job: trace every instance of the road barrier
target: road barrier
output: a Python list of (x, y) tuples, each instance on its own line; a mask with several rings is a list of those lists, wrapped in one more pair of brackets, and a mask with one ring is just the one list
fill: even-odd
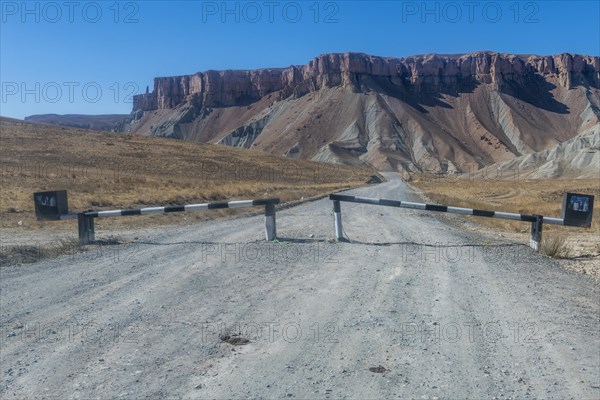
[(347, 202), (415, 209), (427, 211), (444, 212), (485, 217), (506, 219), (520, 221), (531, 222), (530, 247), (539, 252), (542, 238), (543, 223), (568, 226), (587, 227), (591, 226), (593, 203), (594, 196), (570, 193), (564, 193), (563, 200), (562, 218), (556, 218), (546, 217), (535, 214), (531, 215), (474, 209), (442, 205), (419, 203), (404, 201), (353, 196), (349, 195), (331, 194), (328, 198), (333, 201), (334, 221), (336, 240), (345, 241), (343, 230), (341, 212), (341, 202)]
[[(562, 207), (561, 218), (546, 217), (535, 214), (531, 215), (474, 209), (451, 206), (410, 202), (406, 201), (360, 197), (348, 195), (332, 194), (328, 197), (333, 203), (335, 234), (338, 241), (344, 241), (341, 213), (341, 202), (347, 202), (415, 209), (427, 211), (443, 212), (520, 221), (531, 222), (530, 247), (539, 252), (542, 238), (543, 223), (587, 228), (591, 227), (594, 196), (574, 193), (564, 193)], [(68, 212), (67, 191), (60, 191), (42, 192), (34, 193), (34, 201), (36, 217), (41, 220), (53, 220), (78, 219), (79, 244), (91, 244), (95, 239), (94, 218), (160, 214), (165, 213), (261, 206), (265, 206), (265, 235), (267, 242), (276, 239), (276, 221), (275, 205), (280, 203), (279, 198), (251, 200), (217, 202), (197, 204), (100, 211), (91, 210), (74, 214)]]
[(252, 200), (230, 201), (183, 205), (153, 207), (134, 209), (126, 209), (102, 211), (88, 211), (74, 214), (67, 211), (68, 207), (66, 191), (34, 192), (34, 200), (36, 212), (36, 217), (40, 220), (57, 220), (78, 219), (79, 243), (83, 245), (94, 242), (95, 234), (94, 219), (124, 216), (136, 216), (179, 212), (213, 210), (218, 209), (265, 206), (265, 235), (267, 242), (276, 239), (276, 218), (275, 205), (280, 203), (280, 198), (273, 198)]

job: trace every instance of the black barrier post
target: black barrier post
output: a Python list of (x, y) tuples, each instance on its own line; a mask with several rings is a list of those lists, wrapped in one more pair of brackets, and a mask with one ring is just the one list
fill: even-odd
[(341, 212), (341, 208), (340, 201), (335, 200), (334, 202), (333, 200), (334, 221), (336, 240), (340, 242), (345, 240), (343, 233), (342, 221)]
[(85, 213), (78, 213), (78, 222), (79, 244), (84, 245), (92, 243), (95, 239), (95, 235), (94, 218), (86, 216)]
[(270, 202), (265, 205), (265, 233), (267, 241), (271, 241), (276, 239), (276, 220), (275, 207), (274, 203)]
[(83, 245), (87, 244), (86, 241), (87, 236), (86, 233), (85, 221), (86, 217), (83, 213), (79, 213), (77, 217), (78, 221), (78, 227), (79, 245)]
[(87, 217), (88, 221), (88, 226), (87, 224), (88, 232), (88, 238), (90, 243), (93, 243), (95, 240), (95, 226), (94, 218), (92, 217)]
[(539, 215), (533, 215), (535, 221), (532, 221), (530, 239), (530, 247), (536, 251), (540, 252), (542, 236), (543, 220), (543, 216)]

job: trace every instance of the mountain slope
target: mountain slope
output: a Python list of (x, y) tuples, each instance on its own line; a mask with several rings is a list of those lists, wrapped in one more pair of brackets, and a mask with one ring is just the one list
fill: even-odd
[(77, 114), (66, 114), (62, 115), (54, 114), (39, 114), (37, 115), (32, 115), (24, 118), (25, 121), (36, 123), (55, 125), (70, 127), (84, 129), (88, 129), (102, 131), (119, 131), (130, 115), (124, 114), (87, 115)]
[(534, 179), (544, 179), (563, 178), (578, 179), (598, 177), (600, 173), (600, 135), (597, 130), (591, 130), (577, 136), (550, 149), (525, 155), (500, 163), (492, 165), (477, 172), (474, 176), (478, 179), (487, 176), (517, 179), (521, 178)]
[(135, 134), (169, 137), (258, 149), (295, 158), (350, 164), (368, 163), (381, 170), (465, 171), (475, 164), (479, 167), (550, 149), (585, 132), (600, 132), (600, 57), (564, 54), (549, 56), (508, 55), (490, 52), (480, 52), (463, 55), (427, 55), (396, 59), (353, 53), (321, 55), (304, 66), (246, 71), (209, 71), (187, 76), (156, 78), (153, 91), (135, 97), (132, 118), (126, 129)]
[[(225, 200), (279, 197), (284, 201), (296, 200), (361, 185), (372, 179), (374, 172), (369, 169), (359, 169), (341, 165), (325, 165), (304, 160), (292, 160), (259, 151), (251, 151), (210, 144), (161, 139), (38, 124), (0, 117), (0, 160), (2, 160), (0, 202), (0, 229), (6, 228), (24, 231), (38, 227), (33, 210), (32, 192), (48, 190), (68, 189), (70, 210), (74, 212), (91, 209), (116, 209), (197, 203)], [(137, 220), (116, 219), (108, 221), (108, 225), (121, 224), (128, 225), (180, 221), (186, 216), (162, 216)], [(70, 225), (52, 224), (52, 230), (73, 229)], [(216, 213), (200, 213), (198, 218), (206, 218), (220, 214)], [(3, 238), (10, 238), (12, 233), (0, 232)]]

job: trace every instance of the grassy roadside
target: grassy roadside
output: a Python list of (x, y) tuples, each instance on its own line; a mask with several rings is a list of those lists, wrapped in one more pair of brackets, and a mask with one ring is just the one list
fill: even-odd
[[(375, 174), (374, 170), (290, 159), (253, 150), (168, 139), (143, 137), (35, 124), (0, 117), (0, 184), (0, 243), (5, 260), (15, 255), (15, 249), (7, 248), (4, 244), (17, 242), (22, 250), (16, 250), (18, 256), (37, 252), (27, 246), (28, 237), (47, 237), (51, 239), (49, 254), (56, 254), (61, 248), (72, 249), (72, 239), (59, 234), (77, 235), (74, 221), (48, 222), (35, 220), (32, 195), (36, 191), (67, 189), (70, 212), (198, 203), (217, 201), (278, 197), (284, 202), (299, 200), (365, 184)], [(210, 212), (180, 213), (147, 217), (124, 217), (96, 221), (97, 230), (115, 234), (121, 229), (135, 229), (162, 226), (166, 224), (188, 224), (229, 215), (257, 212), (255, 208), (214, 210)]]
[[(34, 124), (4, 119), (0, 121), (0, 157), (1, 161), (0, 228), (23, 229), (45, 229), (48, 224), (34, 221), (32, 195), (35, 191), (62, 189), (69, 190), (69, 206), (72, 211), (141, 207), (156, 205), (169, 205), (278, 196), (285, 202), (364, 184), (376, 172), (372, 170), (289, 159), (256, 151), (209, 144), (183, 142), (178, 140), (132, 136)], [(130, 218), (126, 224), (160, 224), (165, 222), (159, 219), (138, 218), (139, 223)], [(118, 224), (125, 219), (114, 219), (114, 223)], [(60, 229), (56, 223), (52, 223), (53, 229)]]
[[(594, 218), (590, 229), (575, 228), (551, 225), (544, 225), (543, 245), (547, 246), (544, 251), (549, 255), (565, 258), (582, 257), (594, 257), (600, 254), (599, 236), (600, 230), (600, 181), (594, 179), (576, 180), (479, 180), (443, 178), (423, 175), (414, 175), (410, 183), (422, 191), (434, 202), (441, 204), (528, 214), (539, 214), (550, 217), (560, 217), (562, 202), (562, 194), (567, 191), (594, 195), (597, 200), (594, 206)], [(521, 222), (482, 218), (472, 218), (472, 221), (483, 228), (496, 230), (507, 234), (528, 235), (530, 229), (529, 225)]]

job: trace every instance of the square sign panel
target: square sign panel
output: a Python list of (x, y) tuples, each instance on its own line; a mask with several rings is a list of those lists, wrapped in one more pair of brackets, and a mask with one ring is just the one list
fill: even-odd
[(57, 191), (40, 192), (34, 193), (34, 201), (36, 217), (39, 220), (59, 220), (61, 215), (68, 214), (67, 190), (61, 190)]
[(571, 193), (563, 193), (563, 200), (561, 217), (564, 221), (564, 226), (591, 227), (594, 196), (590, 195)]

